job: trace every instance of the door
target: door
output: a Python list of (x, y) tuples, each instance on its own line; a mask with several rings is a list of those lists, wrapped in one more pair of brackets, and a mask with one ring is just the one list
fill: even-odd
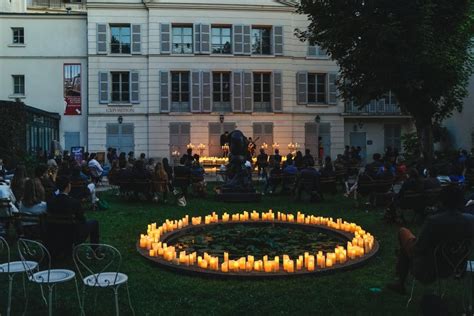
[(64, 133), (65, 143), (65, 150), (71, 151), (71, 147), (76, 147), (80, 146), (80, 132), (66, 132)]
[(106, 135), (106, 148), (116, 148), (118, 153), (124, 152), (127, 153), (134, 150), (134, 124), (107, 124), (106, 129), (107, 130)]
[(354, 146), (355, 147), (360, 146), (361, 148), (361, 155), (362, 161), (364, 161), (365, 163), (366, 157), (366, 133), (364, 132), (351, 132), (350, 135), (350, 146)]
[(236, 123), (231, 122), (227, 123), (209, 123), (209, 151), (208, 155), (212, 157), (219, 157), (223, 155), (223, 152), (220, 145), (220, 136), (226, 131), (230, 133), (236, 129)]
[(325, 157), (320, 157), (323, 161), (326, 156), (331, 156), (331, 132), (330, 123), (320, 123), (319, 126), (319, 133), (320, 141), (323, 147), (323, 155)]
[[(190, 142), (190, 123), (170, 123), (170, 153), (171, 157), (180, 157), (187, 152), (187, 146)], [(175, 155), (172, 154), (175, 153)]]
[(309, 149), (311, 154), (315, 159), (319, 158), (318, 155), (318, 131), (317, 126), (319, 126), (315, 123), (306, 123), (305, 126), (305, 148), (303, 149)]

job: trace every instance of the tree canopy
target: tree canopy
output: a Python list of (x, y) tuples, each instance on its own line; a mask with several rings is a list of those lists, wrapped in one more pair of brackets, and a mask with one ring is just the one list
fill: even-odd
[(400, 108), (413, 116), (418, 133), (422, 139), (425, 154), (432, 154), (432, 125), (450, 116), (454, 110), (462, 111), (463, 99), (467, 94), (467, 84), (473, 68), (472, 41), (474, 26), (474, 0), (355, 0), (351, 1), (333, 0), (301, 0), (298, 10), (299, 13), (308, 15), (310, 23), (307, 29), (296, 31), (301, 39), (307, 40), (327, 50), (340, 67), (341, 78), (339, 88), (344, 99), (353, 100), (360, 105), (381, 97), (390, 90), (397, 98)]

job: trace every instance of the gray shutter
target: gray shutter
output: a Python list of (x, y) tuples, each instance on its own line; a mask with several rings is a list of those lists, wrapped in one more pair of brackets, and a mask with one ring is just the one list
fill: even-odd
[(169, 75), (168, 71), (160, 71), (160, 108), (161, 112), (168, 112), (170, 111), (169, 92), (169, 85), (170, 87), (169, 79)]
[(245, 112), (253, 112), (253, 99), (252, 86), (253, 88), (252, 82), (253, 84), (252, 72), (247, 72), (247, 71), (243, 73), (243, 89), (244, 93), (243, 97), (244, 109)]
[(211, 76), (211, 72), (209, 71), (203, 71), (202, 74), (202, 111), (205, 112), (211, 112), (211, 103), (212, 97), (211, 99), (212, 93)]
[(283, 26), (274, 26), (273, 29), (273, 49), (274, 55), (283, 55)]
[(329, 104), (337, 104), (337, 73), (329, 73), (328, 76), (328, 96)]
[(300, 104), (307, 104), (308, 102), (307, 88), (308, 89), (307, 85), (307, 81), (308, 73), (305, 71), (301, 72), (298, 72), (297, 75), (297, 103)]
[(201, 24), (201, 28), (200, 45), (200, 52), (203, 54), (210, 54), (210, 36), (211, 26), (208, 24)]
[(249, 25), (244, 25), (243, 30), (243, 54), (246, 55), (251, 55), (252, 50), (251, 43), (251, 26)]
[(141, 54), (141, 25), (137, 24), (133, 24), (131, 25), (132, 37), (132, 45), (131, 50), (132, 54)]
[(243, 73), (240, 71), (235, 71), (232, 73), (233, 89), (232, 93), (233, 101), (233, 112), (242, 112), (242, 95), (243, 91), (242, 80)]
[(273, 111), (276, 112), (282, 112), (282, 83), (282, 74), (280, 71), (277, 71), (273, 72)]
[(132, 104), (136, 104), (140, 102), (139, 99), (139, 72), (137, 71), (132, 71), (130, 74), (130, 99)]
[(200, 112), (201, 110), (201, 75), (200, 71), (192, 71), (191, 76), (191, 112)]
[(102, 104), (108, 104), (109, 102), (109, 98), (108, 79), (108, 73), (106, 72), (99, 72), (99, 103)]
[(244, 37), (243, 30), (244, 26), (242, 25), (233, 25), (233, 51), (235, 55), (242, 55), (244, 52)]
[(97, 54), (107, 54), (107, 24), (99, 24), (99, 23), (95, 26), (97, 27), (96, 31), (97, 41)]
[(161, 40), (160, 50), (161, 54), (170, 54), (171, 50), (171, 24), (167, 23), (160, 23), (160, 42)]
[(195, 54), (199, 54), (201, 51), (201, 24), (194, 24), (194, 52)]

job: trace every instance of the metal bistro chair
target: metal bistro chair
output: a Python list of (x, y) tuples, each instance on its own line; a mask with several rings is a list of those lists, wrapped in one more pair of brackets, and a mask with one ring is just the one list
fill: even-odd
[[(463, 281), (463, 308), (465, 308), (466, 284), (464, 277), (466, 273), (466, 267), (468, 264), (468, 259), (472, 250), (472, 240), (466, 239), (456, 241), (450, 240), (441, 243), (434, 249), (434, 259), (435, 275), (437, 284), (438, 294), (442, 297), (444, 296), (445, 288), (443, 291), (441, 285), (442, 279), (452, 278)], [(413, 278), (411, 293), (406, 305), (408, 307), (413, 298), (415, 283), (415, 278)]]
[[(11, 312), (11, 303), (13, 283), (14, 276), (17, 274), (22, 274), (26, 272), (24, 264), (20, 261), (11, 261), (10, 253), (10, 249), (8, 244), (6, 240), (2, 237), (0, 237), (0, 252), (2, 260), (5, 256), (7, 260), (5, 263), (0, 263), (0, 275), (4, 274), (8, 274), (8, 284), (7, 311), (6, 315), (9, 316)], [(38, 263), (34, 261), (26, 261), (25, 264), (27, 268), (33, 270), (37, 270), (38, 266)], [(26, 312), (27, 302), (28, 302), (27, 295), (25, 278), (23, 276), (23, 286), (25, 298), (25, 310)]]
[[(36, 241), (25, 239), (18, 239), (18, 249), (21, 260), (28, 276), (30, 282), (38, 284), (40, 287), (43, 300), (48, 307), (48, 315), (52, 316), (52, 310), (53, 290), (57, 284), (69, 281), (74, 280), (79, 304), (81, 304), (77, 282), (74, 271), (63, 269), (51, 269), (51, 257), (47, 249), (40, 243)], [(28, 263), (34, 259), (38, 264), (38, 269), (31, 269)], [(48, 285), (48, 301), (46, 301), (43, 290), (43, 285)], [(44, 270), (39, 270), (43, 264), (48, 268)]]
[(73, 258), (77, 269), (82, 279), (83, 283), (82, 300), (81, 305), (83, 308), (82, 312), (85, 313), (85, 291), (87, 287), (96, 289), (105, 288), (109, 288), (113, 290), (115, 298), (115, 305), (116, 315), (119, 315), (119, 302), (118, 291), (121, 285), (125, 285), (130, 309), (133, 315), (136, 315), (131, 302), (128, 284), (128, 275), (119, 272), (121, 266), (122, 260), (121, 254), (115, 247), (104, 244), (81, 244), (75, 247)]

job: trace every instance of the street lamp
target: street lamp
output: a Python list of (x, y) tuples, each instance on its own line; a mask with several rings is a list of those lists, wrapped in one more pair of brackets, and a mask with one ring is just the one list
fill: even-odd
[(318, 114), (315, 118), (315, 123), (319, 124), (321, 122), (321, 118)]

